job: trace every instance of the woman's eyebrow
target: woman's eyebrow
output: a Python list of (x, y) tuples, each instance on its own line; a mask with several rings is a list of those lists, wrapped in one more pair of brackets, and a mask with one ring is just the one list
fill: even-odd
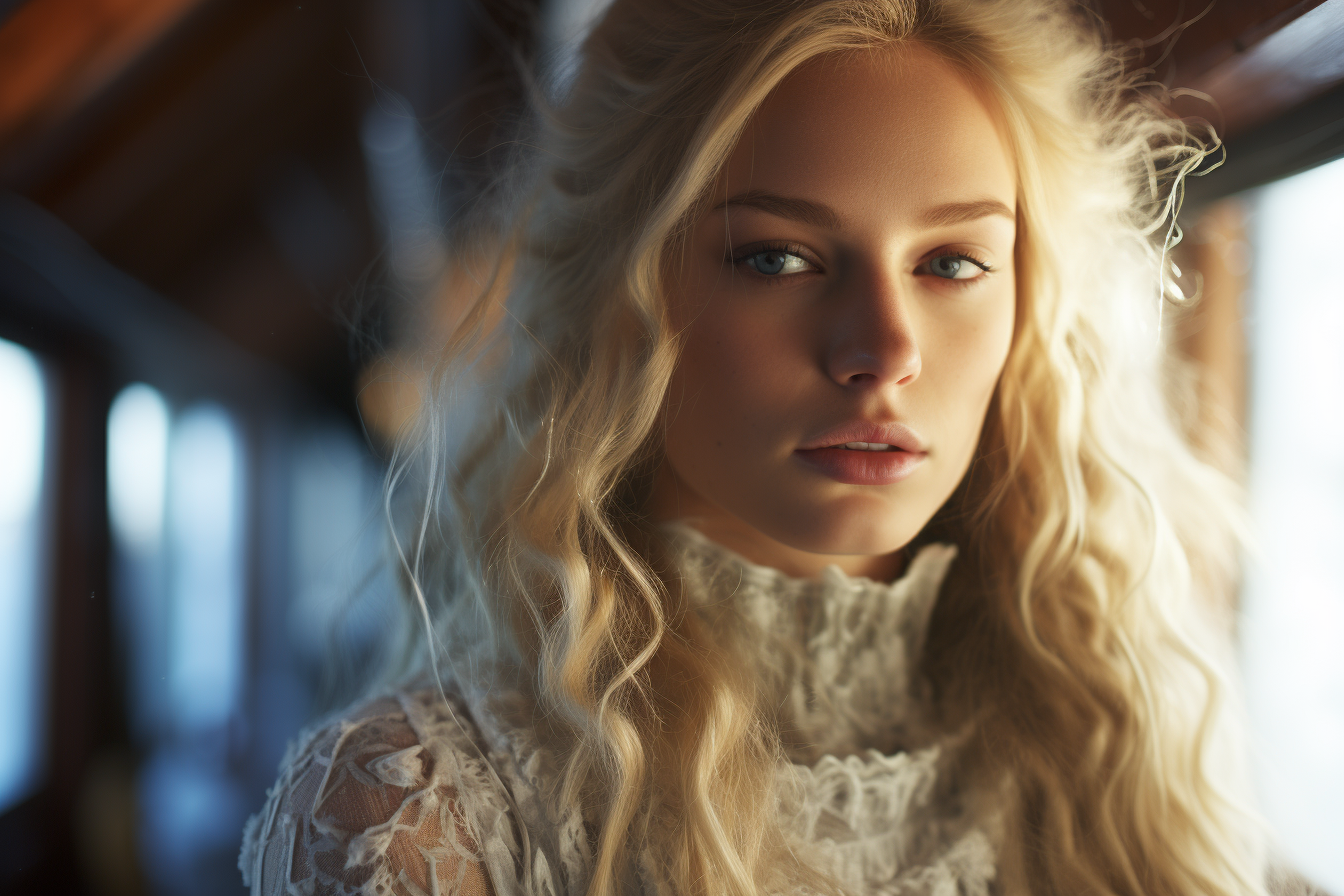
[[(743, 206), (757, 209), (773, 215), (830, 230), (842, 230), (840, 217), (834, 210), (825, 204), (795, 197), (791, 197), (763, 190), (747, 190), (721, 202), (712, 209), (717, 210), (733, 206)], [(997, 200), (985, 198), (977, 200), (944, 204), (927, 210), (918, 221), (924, 227), (943, 227), (993, 215), (1004, 217), (1016, 223), (1016, 214), (1010, 207)]]
[(950, 203), (938, 206), (926, 211), (920, 219), (920, 223), (927, 227), (938, 227), (961, 223), (992, 215), (1002, 216), (1016, 223), (1016, 213), (1002, 202), (992, 199), (982, 199), (967, 202)]
[(731, 206), (744, 206), (758, 209), (773, 215), (830, 230), (840, 230), (841, 226), (839, 215), (827, 205), (799, 198), (789, 197), (763, 190), (748, 190), (727, 199), (715, 206), (713, 211)]

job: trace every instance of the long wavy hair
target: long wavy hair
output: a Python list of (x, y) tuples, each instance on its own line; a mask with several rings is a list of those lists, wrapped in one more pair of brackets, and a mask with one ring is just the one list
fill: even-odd
[(1004, 893), (1263, 894), (1259, 838), (1238, 807), (1225, 689), (1193, 626), (1199, 588), (1228, 563), (1237, 498), (1229, 483), (1194, 457), (1175, 429), (1160, 391), (1160, 303), (1173, 292), (1167, 256), (1179, 182), (1208, 148), (1189, 125), (1164, 113), (1160, 89), (1144, 83), (1081, 6), (1054, 0), (617, 0), (588, 38), (575, 82), (544, 102), (490, 226), (454, 282), (473, 284), (462, 316), (434, 368), (422, 413), (390, 478), (389, 503), (411, 609), (434, 633), (422, 655), (485, 658), (489, 676), (510, 668), (533, 691), (563, 770), (552, 798), (581, 805), (597, 831), (589, 894), (617, 894), (637, 858), (677, 892), (746, 896), (807, 882), (835, 890), (790, 849), (776, 818), (775, 774), (783, 754), (754, 681), (681, 599), (644, 506), (661, 454), (660, 414), (680, 343), (667, 315), (666, 273), (750, 117), (785, 76), (813, 58), (917, 41), (950, 59), (989, 97), (1006, 130), (1018, 170), (1017, 315), (1012, 346), (969, 473), (923, 536), (957, 543), (962, 552), (933, 617), (923, 662), (945, 730), (970, 731), (955, 759), (958, 776), (1003, 814), (999, 877)]

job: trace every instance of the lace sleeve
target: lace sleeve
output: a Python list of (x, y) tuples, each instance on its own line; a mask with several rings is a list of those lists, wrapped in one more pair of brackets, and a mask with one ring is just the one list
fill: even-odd
[(449, 782), (462, 779), (435, 766), (453, 763), (440, 744), (426, 745), (397, 697), (384, 697), (367, 704), (354, 713), (305, 735), (291, 750), (262, 811), (248, 821), (239, 866), (253, 896), (326, 894), (382, 896), (493, 896), (494, 889), (485, 871), (486, 845), (477, 826), (463, 809), (458, 790)]

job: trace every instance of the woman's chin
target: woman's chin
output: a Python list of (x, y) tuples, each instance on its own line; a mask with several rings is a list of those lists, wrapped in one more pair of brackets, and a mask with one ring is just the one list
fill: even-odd
[(846, 512), (829, 512), (823, 507), (779, 517), (760, 527), (763, 533), (791, 550), (826, 558), (845, 568), (844, 560), (885, 556), (897, 552), (915, 538), (927, 519), (911, 520), (888, 514), (857, 515)]

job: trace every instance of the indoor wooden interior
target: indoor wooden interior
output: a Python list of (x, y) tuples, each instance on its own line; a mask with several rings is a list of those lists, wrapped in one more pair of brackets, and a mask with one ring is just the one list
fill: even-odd
[[(415, 400), (387, 360), (409, 336), (404, 303), (378, 289), (385, 252), (359, 134), (369, 106), (398, 96), (413, 109), (427, 135), (432, 165), (445, 172), (442, 199), (465, 202), (498, 160), (522, 93), (516, 67), (534, 54), (542, 8), (530, 0), (0, 0), (0, 189), (33, 203), (228, 352), (286, 379), (300, 401), (329, 408), (364, 427), (381, 451)], [(1190, 437), (1227, 470), (1240, 471), (1246, 376), (1240, 304), (1247, 277), (1245, 220), (1231, 194), (1340, 155), (1344, 99), (1340, 65), (1319, 63), (1344, 57), (1344, 31), (1318, 23), (1344, 0), (1094, 0), (1088, 7), (1164, 88), (1184, 88), (1175, 109), (1210, 121), (1226, 144), (1226, 164), (1189, 184), (1178, 260), (1187, 272), (1182, 285), (1203, 300), (1176, 319), (1175, 359), (1194, 361)], [(0, 335), (42, 350), (58, 364), (63, 385), (52, 614), (59, 635), (53, 661), (50, 784), (0, 820), (0, 891), (17, 894), (48, 892), (38, 883), (59, 874), (71, 893), (135, 893), (143, 886), (128, 827), (91, 837), (80, 820), (90, 768), (126, 740), (105, 602), (88, 599), (109, 589), (107, 514), (96, 511), (104, 486), (104, 423), (115, 386), (125, 380), (97, 314), (0, 291)], [(106, 308), (129, 331), (163, 332), (160, 315), (131, 302)], [(285, 244), (284, 227), (313, 234), (303, 246)]]

